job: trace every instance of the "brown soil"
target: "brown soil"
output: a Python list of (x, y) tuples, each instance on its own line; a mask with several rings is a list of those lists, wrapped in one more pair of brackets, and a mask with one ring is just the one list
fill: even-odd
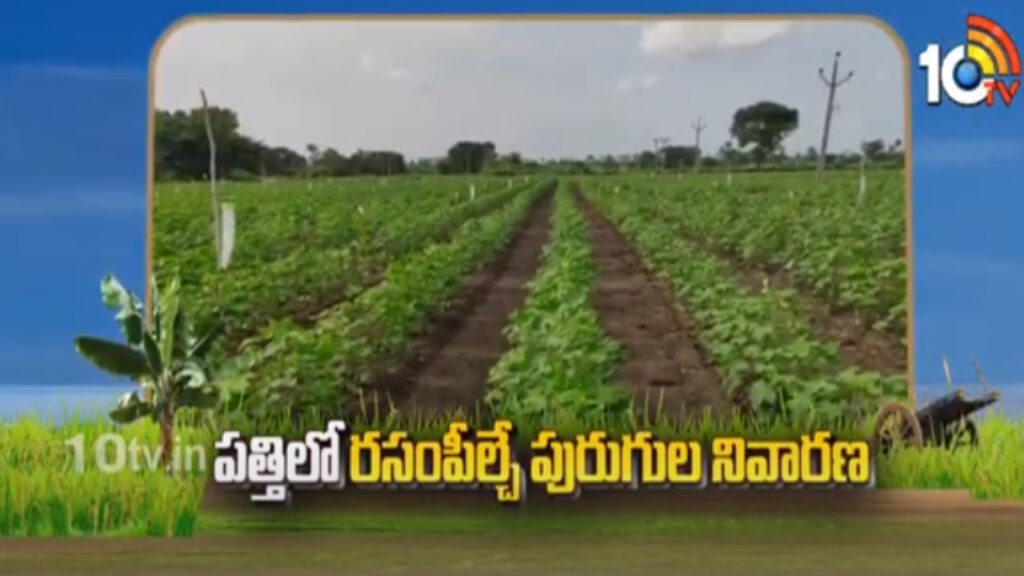
[(464, 293), (456, 303), (434, 319), (406, 361), (395, 371), (382, 377), (369, 388), (380, 397), (389, 397), (401, 411), (424, 415), (447, 414), (460, 410), (465, 414), (483, 410), (482, 402), (486, 389), (489, 370), (509, 347), (503, 331), (511, 314), (524, 303), (529, 282), (539, 267), (541, 254), (548, 237), (552, 194), (549, 190), (539, 200), (506, 251), (496, 259), (473, 274)]
[(699, 574), (704, 576), (750, 574), (765, 575), (804, 574), (848, 576), (879, 575), (933, 576), (964, 574), (979, 576), (1017, 574), (1024, 556), (1019, 537), (1024, 526), (1019, 506), (1015, 516), (999, 514), (993, 505), (987, 514), (967, 515), (950, 497), (918, 495), (919, 504), (950, 512), (946, 516), (900, 514), (852, 519), (827, 518), (815, 523), (745, 525), (742, 520), (638, 531), (528, 532), (491, 528), (481, 533), (388, 529), (384, 523), (374, 532), (267, 533), (202, 536), (185, 540), (92, 538), (74, 539), (0, 539), (0, 574), (144, 574), (155, 576), (177, 574), (246, 575), (275, 574), (430, 575), (574, 575), (625, 574), (649, 576)]
[(606, 333), (626, 347), (629, 361), (619, 370), (618, 378), (630, 387), (636, 404), (645, 408), (652, 416), (658, 413), (672, 418), (698, 415), (708, 409), (717, 414), (725, 414), (730, 408), (717, 372), (698, 345), (689, 319), (664, 284), (647, 269), (642, 259), (611, 222), (601, 214), (576, 189), (576, 196), (589, 225), (593, 242), (593, 255), (598, 271), (592, 302), (599, 315), (602, 326)]
[[(800, 311), (807, 318), (816, 334), (824, 340), (839, 344), (841, 357), (846, 365), (874, 371), (884, 374), (895, 374), (906, 373), (908, 361), (907, 350), (897, 335), (876, 330), (864, 324), (853, 312), (835, 310), (796, 289)], [(704, 248), (730, 264), (736, 272), (741, 282), (752, 291), (761, 291), (765, 286), (775, 290), (796, 288), (796, 285), (785, 270), (777, 266), (766, 267), (751, 263), (743, 263), (740, 259), (720, 248), (703, 243)]]

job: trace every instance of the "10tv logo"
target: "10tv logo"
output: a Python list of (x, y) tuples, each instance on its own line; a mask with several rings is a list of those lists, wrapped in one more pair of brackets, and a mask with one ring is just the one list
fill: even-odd
[(927, 104), (935, 106), (942, 104), (943, 96), (962, 107), (973, 107), (984, 102), (986, 106), (992, 107), (998, 97), (1007, 107), (1011, 104), (1019, 88), (1021, 72), (1021, 62), (1019, 53), (1010, 35), (1000, 26), (991, 19), (977, 15), (969, 15), (967, 19), (967, 42), (951, 49), (943, 56), (940, 44), (929, 44), (919, 57), (919, 65), (927, 73)]

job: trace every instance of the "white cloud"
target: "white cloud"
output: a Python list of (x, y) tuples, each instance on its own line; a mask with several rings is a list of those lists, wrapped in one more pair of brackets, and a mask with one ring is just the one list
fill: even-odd
[(958, 254), (941, 253), (925, 255), (919, 258), (915, 265), (919, 274), (933, 278), (941, 276), (943, 280), (956, 279), (967, 281), (978, 281), (991, 282), (995, 284), (1004, 283), (1009, 279), (1016, 281), (1024, 278), (1024, 272), (1018, 262), (1007, 259), (994, 258), (983, 254)]
[(623, 92), (628, 92), (649, 90), (658, 87), (662, 81), (657, 75), (649, 74), (639, 77), (624, 77), (619, 79), (616, 84), (616, 90)]
[(387, 73), (387, 77), (393, 80), (404, 80), (410, 77), (410, 73), (407, 69), (399, 67), (390, 69)]
[[(787, 148), (801, 150), (818, 143), (826, 94), (817, 73), (837, 49), (844, 52), (844, 64), (859, 70), (889, 69), (885, 75), (865, 73), (844, 86), (838, 97), (843, 113), (834, 118), (832, 142), (834, 150), (855, 149), (863, 139), (903, 137), (903, 63), (898, 49), (884, 32), (865, 22), (809, 23), (743, 23), (706, 20), (685, 22), (505, 21), (291, 21), (221, 21), (190, 24), (169, 35), (155, 65), (156, 105), (161, 108), (190, 108), (198, 105), (198, 90), (204, 87), (213, 103), (237, 110), (243, 131), (268, 143), (302, 149), (310, 142), (349, 153), (359, 148), (391, 148), (413, 157), (441, 155), (456, 139), (489, 139), (501, 150), (546, 157), (635, 152), (650, 147), (651, 133), (688, 141), (690, 124), (699, 115), (709, 125), (701, 140), (710, 152), (727, 140), (733, 111), (758, 100), (771, 99), (799, 109), (802, 126), (786, 141)], [(717, 50), (714, 58), (652, 58), (654, 54), (692, 54), (696, 50)], [(623, 98), (622, 94), (643, 94), (644, 98)], [(646, 42), (654, 52), (637, 49)]]
[(943, 138), (933, 137), (921, 139), (914, 144), (914, 161), (934, 165), (949, 167), (958, 167), (1014, 161), (1024, 154), (1024, 139), (1014, 139), (989, 137), (959, 138)]
[(379, 62), (373, 52), (364, 52), (359, 59), (359, 67), (366, 73), (394, 81), (402, 81), (408, 79), (411, 75), (410, 71), (405, 67), (389, 65)]
[(144, 212), (146, 204), (144, 191), (137, 194), (115, 193), (71, 194), (58, 194), (43, 196), (0, 195), (0, 218), (31, 218), (36, 217), (85, 216), (93, 215), (118, 216), (130, 215), (136, 218)]
[(775, 22), (718, 22), (696, 21), (665, 21), (643, 26), (640, 41), (640, 47), (643, 53), (652, 56), (674, 55), (685, 56), (757, 46), (786, 34), (793, 28), (792, 23), (783, 21)]
[(375, 69), (375, 58), (373, 54), (369, 52), (366, 52), (360, 55), (360, 66), (363, 70), (367, 71), (371, 71)]
[(96, 67), (50, 64), (16, 64), (4, 68), (20, 74), (50, 76), (80, 80), (109, 81), (145, 81), (145, 76), (141, 71), (130, 69), (114, 67)]

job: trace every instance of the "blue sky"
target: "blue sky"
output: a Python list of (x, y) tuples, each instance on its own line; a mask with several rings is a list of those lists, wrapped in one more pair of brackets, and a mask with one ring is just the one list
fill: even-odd
[[(393, 0), (381, 2), (211, 1), (73, 3), (39, 1), (8, 6), (0, 23), (0, 135), (0, 261), (4, 274), (0, 287), (0, 360), (6, 369), (2, 381), (24, 383), (97, 382), (104, 378), (75, 356), (71, 339), (78, 333), (114, 333), (114, 325), (98, 300), (98, 281), (112, 270), (133, 287), (142, 287), (144, 263), (146, 80), (148, 59), (155, 40), (169, 23), (186, 14), (229, 12), (510, 12), (573, 12), (578, 4), (561, 0), (508, 2), (455, 0), (429, 3)], [(1021, 169), (1015, 162), (1024, 155), (1024, 115), (1019, 107), (966, 110), (948, 106), (929, 108), (917, 105), (923, 98), (923, 72), (913, 69), (914, 228), (918, 381), (941, 381), (940, 355), (949, 354), (956, 375), (968, 376), (970, 355), (977, 354), (991, 382), (1024, 382), (1024, 342), (1018, 339), (1024, 322), (1024, 254), (1018, 223), (1024, 211), (1024, 197), (1014, 177)], [(1024, 46), (1024, 5), (1013, 2), (931, 2), (927, 10), (891, 1), (831, 2), (837, 12), (876, 14), (901, 34), (913, 59), (928, 42), (937, 41), (949, 46), (962, 41), (968, 9), (997, 19)], [(748, 0), (729, 3), (731, 11), (818, 12), (822, 4), (806, 0), (765, 3)], [(649, 0), (629, 1), (599, 0), (590, 4), (591, 11), (670, 12), (679, 4)], [(722, 4), (700, 1), (686, 4), (693, 12), (720, 12)]]

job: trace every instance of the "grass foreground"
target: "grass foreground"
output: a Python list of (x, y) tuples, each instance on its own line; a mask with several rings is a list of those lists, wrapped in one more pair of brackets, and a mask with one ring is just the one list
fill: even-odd
[[(158, 426), (146, 420), (129, 426), (117, 426), (98, 416), (92, 419), (77, 415), (60, 425), (29, 417), (0, 424), (0, 536), (74, 536), (108, 534), (119, 535), (190, 536), (207, 531), (219, 532), (226, 524), (200, 508), (210, 462), (215, 425), (178, 425), (175, 455), (178, 477), (168, 477), (152, 462), (159, 440)], [(877, 466), (877, 489), (956, 489), (969, 491), (975, 498), (991, 500), (1024, 500), (1024, 421), (1013, 421), (994, 413), (979, 422), (980, 444), (977, 448), (952, 451), (931, 447), (920, 450), (899, 450), (879, 458)], [(784, 427), (768, 423), (753, 430), (739, 422), (717, 426), (705, 421), (682, 427), (658, 422), (598, 422), (556, 427), (568, 433), (603, 427), (612, 434), (630, 428), (650, 429), (663, 436), (706, 438), (718, 434), (739, 432), (755, 438), (783, 437), (790, 434)], [(416, 435), (431, 436), (443, 430), (443, 421), (422, 420), (407, 426), (395, 419), (368, 418), (362, 422), (351, 423), (354, 428), (404, 429), (418, 431)], [(264, 434), (270, 432), (293, 437), (320, 424), (281, 421), (269, 427), (252, 427)], [(373, 532), (373, 520), (351, 518), (341, 524), (351, 527), (360, 525)], [(861, 433), (856, 427), (830, 428), (837, 434), (849, 437)], [(550, 421), (521, 427), (521, 434), (529, 435)], [(464, 520), (472, 525), (491, 520), (479, 518)], [(544, 520), (533, 528), (556, 527)], [(294, 519), (297, 531), (305, 520)], [(436, 517), (428, 525), (438, 528)]]

